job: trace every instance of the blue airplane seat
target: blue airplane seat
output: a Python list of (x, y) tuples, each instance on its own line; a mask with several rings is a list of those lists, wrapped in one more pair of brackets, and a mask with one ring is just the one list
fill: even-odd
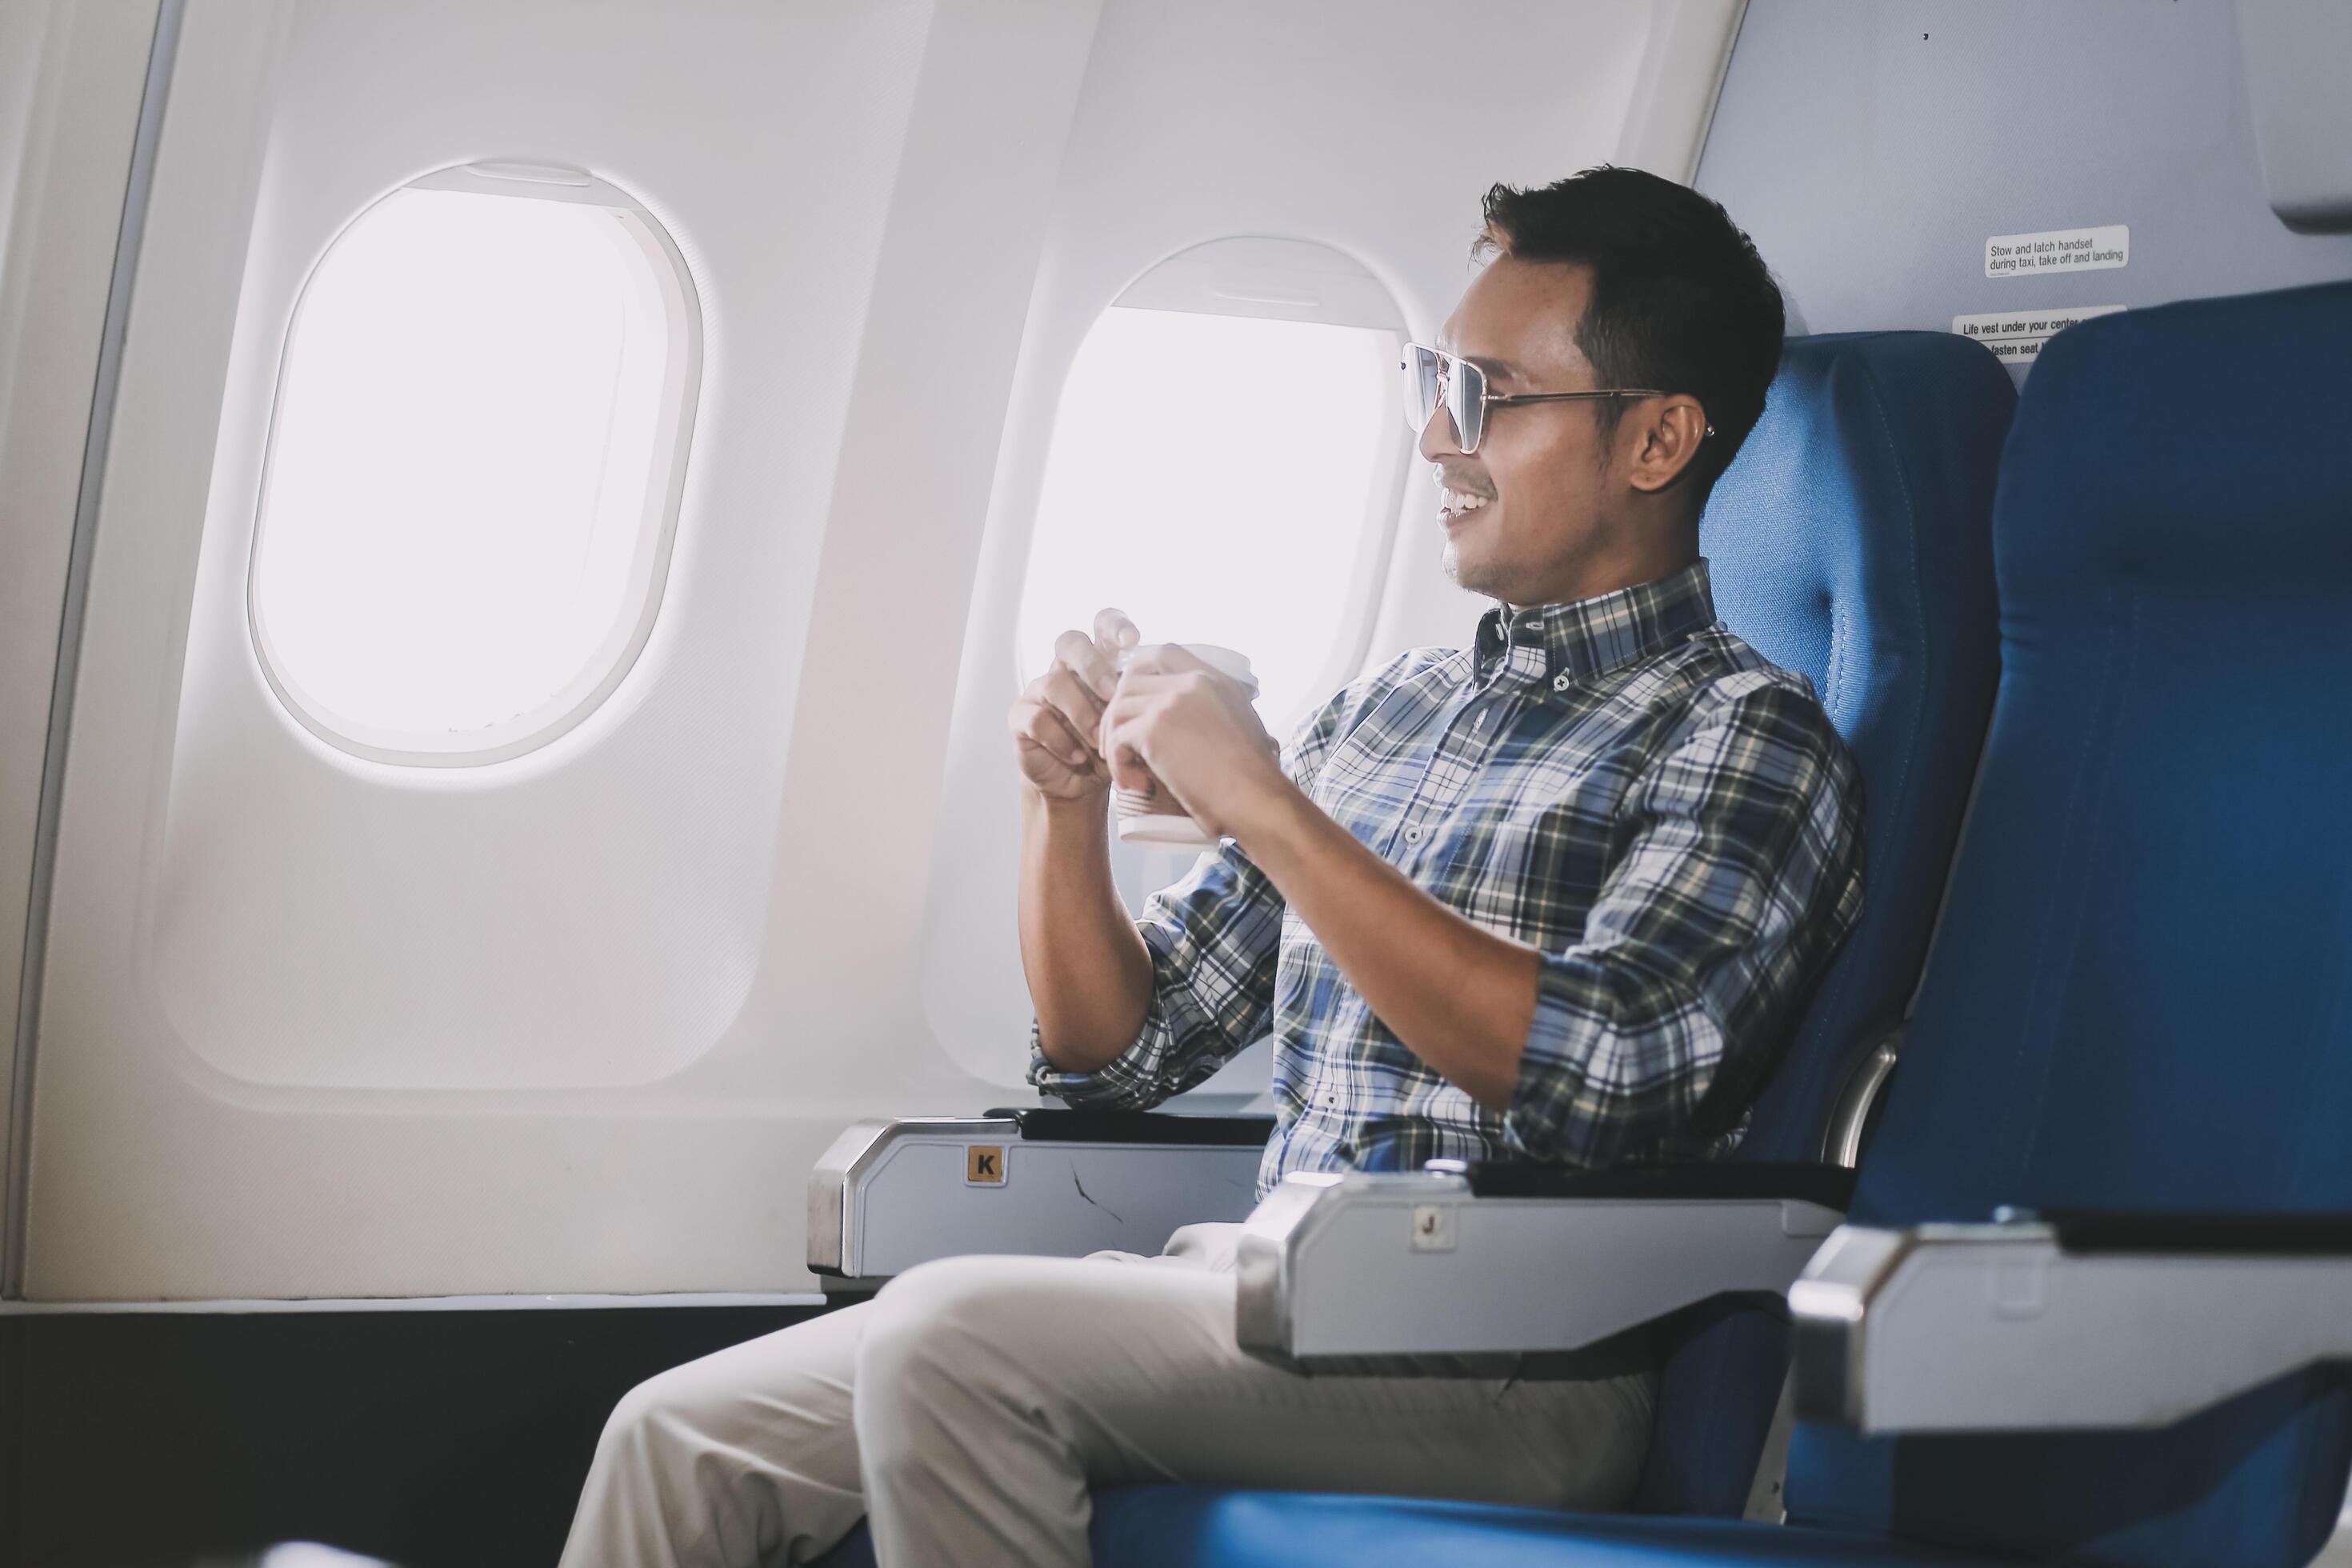
[[(2053, 341), (2032, 374), (2001, 475), (1995, 522), (2005, 668), (1975, 816), (1897, 1086), (1855, 1196), (1854, 1219), (1887, 1226), (1987, 1215), (1990, 1208), (2352, 1212), (2352, 285), (2340, 284), (2130, 312), (2074, 327)], [(2305, 1563), (2332, 1526), (2352, 1449), (2352, 1406), (2336, 1377), (2314, 1374), (2275, 1384), (2168, 1432), (2110, 1436), (1871, 1440), (1806, 1428), (1791, 1459), (1790, 1506), (1821, 1521), (2017, 1553), (2150, 1564)]]
[[(1786, 1163), (1821, 1160), (1829, 1110), (1858, 1060), (1899, 1025), (1920, 972), (1983, 737), (1998, 672), (1990, 522), (1995, 472), (2017, 398), (2009, 376), (1980, 346), (1943, 332), (1830, 334), (1789, 342), (1764, 414), (1710, 499), (1700, 533), (1722, 619), (1770, 660), (1806, 675), (1854, 755), (1863, 779), (1866, 825), (1865, 911), (1818, 985), (1757, 1100), (1739, 1158)], [(1642, 1511), (1738, 1516), (1745, 1505), (1787, 1363), (1785, 1319), (1774, 1305), (1726, 1299), (1691, 1314), (1666, 1348), (1657, 1419), (1636, 1505)]]
[[(2003, 670), (1970, 825), (1884, 1124), (1864, 1165), (1852, 1217), (1880, 1226), (1985, 1219), (1997, 1205), (2138, 1212), (2352, 1212), (2352, 727), (2341, 721), (2352, 677), (2352, 467), (2340, 454), (2352, 417), (2352, 283), (2170, 306), (2095, 320), (2053, 339), (2031, 376), (2004, 458), (1993, 519)], [(1101, 1500), (1097, 1560), (1124, 1568), (1214, 1563), (1344, 1567), (1460, 1561), (1650, 1567), (1784, 1563), (2063, 1563), (2266, 1568), (2307, 1563), (2327, 1539), (2352, 1462), (2352, 1401), (2338, 1373), (2292, 1374), (2158, 1431), (1877, 1437), (1801, 1425), (1790, 1462), (1789, 1527), (1192, 1488), (1133, 1489)]]
[(1700, 531), (1721, 618), (1769, 659), (1806, 675), (1860, 765), (1867, 811), (1866, 912), (1822, 980), (1759, 1099), (1740, 1157), (1785, 1163), (1821, 1159), (1825, 1112), (1863, 1045), (1877, 1042), (1900, 1022), (1919, 973), (1992, 701), (1998, 669), (1990, 519), (1997, 466), (2017, 399), (2008, 377), (1990, 353), (1948, 333), (1894, 331), (1822, 335), (1789, 342), (1764, 414), (1710, 499)]
[[(1806, 674), (1855, 755), (1864, 785), (1868, 858), (1864, 915), (1814, 993), (1757, 1105), (1740, 1157), (1800, 1162), (1820, 1159), (1829, 1106), (1853, 1065), (1900, 1019), (1918, 974), (1990, 706), (1997, 671), (1989, 523), (1995, 468), (2016, 399), (2009, 376), (1981, 346), (1941, 332), (1830, 334), (1789, 342), (1764, 415), (1713, 493), (1701, 529), (1720, 616), (1770, 659)], [(1650, 1511), (1738, 1516), (1746, 1500), (1787, 1364), (1785, 1318), (1775, 1303), (1715, 1301), (1673, 1327), (1664, 1355), (1660, 1411), (1637, 1506)], [(838, 1568), (870, 1561), (862, 1529), (825, 1561)]]

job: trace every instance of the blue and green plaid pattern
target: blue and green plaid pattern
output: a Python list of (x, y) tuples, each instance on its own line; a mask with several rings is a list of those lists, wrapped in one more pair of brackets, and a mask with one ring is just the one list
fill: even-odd
[(1031, 1082), (1079, 1107), (1144, 1108), (1201, 1082), (1240, 1049), (1270, 1032), (1276, 1127), (1259, 1175), (1262, 1193), (1292, 1170), (1416, 1169), (1425, 1159), (1526, 1157), (1590, 1165), (1723, 1152), (1783, 1043), (1800, 997), (1854, 921), (1862, 900), (1861, 787), (1853, 763), (1803, 677), (1773, 667), (1717, 621), (1702, 561), (1666, 578), (1586, 601), (1486, 613), (1471, 650), (1416, 649), (1336, 695), (1285, 747), (1284, 770), (1320, 807), (1456, 914), (1542, 952), (1538, 1004), (1511, 1103), (1499, 1116), (1428, 1068), (1384, 1026), (1266, 878), (1228, 840), (1149, 903), (1140, 921), (1156, 982), (1141, 1035), (1121, 1056), (1091, 1075), (1057, 1072), (1032, 1042)]

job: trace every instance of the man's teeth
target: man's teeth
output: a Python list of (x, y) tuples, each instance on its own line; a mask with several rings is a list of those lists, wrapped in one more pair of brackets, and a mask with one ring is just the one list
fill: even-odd
[(1457, 513), (1477, 510), (1487, 504), (1492, 498), (1446, 489), (1443, 491), (1443, 507), (1447, 512)]

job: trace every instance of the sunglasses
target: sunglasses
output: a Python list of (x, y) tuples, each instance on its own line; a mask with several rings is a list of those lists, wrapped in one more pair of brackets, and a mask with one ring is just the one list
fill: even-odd
[(1458, 449), (1465, 456), (1475, 451), (1483, 436), (1487, 408), (1525, 404), (1669, 395), (1654, 389), (1622, 388), (1556, 393), (1496, 394), (1488, 390), (1486, 374), (1475, 364), (1439, 350), (1409, 342), (1401, 367), (1404, 379), (1403, 410), (1416, 435), (1423, 431), (1442, 405), (1453, 423)]

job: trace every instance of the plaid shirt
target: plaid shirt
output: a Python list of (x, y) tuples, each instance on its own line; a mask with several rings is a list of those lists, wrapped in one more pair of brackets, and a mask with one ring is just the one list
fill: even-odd
[(1266, 877), (1229, 839), (1149, 903), (1138, 924), (1151, 953), (1155, 984), (1141, 1034), (1119, 1057), (1090, 1075), (1056, 1071), (1032, 1040), (1032, 1083), (1076, 1106), (1142, 1109), (1199, 1083), (1261, 1034), (1272, 1033), (1276, 1126), (1259, 1177), (1261, 1194), (1291, 1170), (1416, 1169), (1427, 1158), (1528, 1157), (1590, 1165), (1721, 1152), (1738, 1139), (1747, 1105), (1778, 1057), (1801, 994), (1856, 919), (1862, 898), (1859, 777), (1805, 678), (1775, 668), (1717, 621), (1703, 560), (1665, 578), (1585, 601), (1486, 613), (1472, 650), (1415, 649), (1335, 696), (1284, 749), (1284, 771), (1327, 813), (1457, 915), (1542, 953), (1536, 1011), (1507, 1110), (1496, 1114), (1426, 1066), (1381, 1020)]

